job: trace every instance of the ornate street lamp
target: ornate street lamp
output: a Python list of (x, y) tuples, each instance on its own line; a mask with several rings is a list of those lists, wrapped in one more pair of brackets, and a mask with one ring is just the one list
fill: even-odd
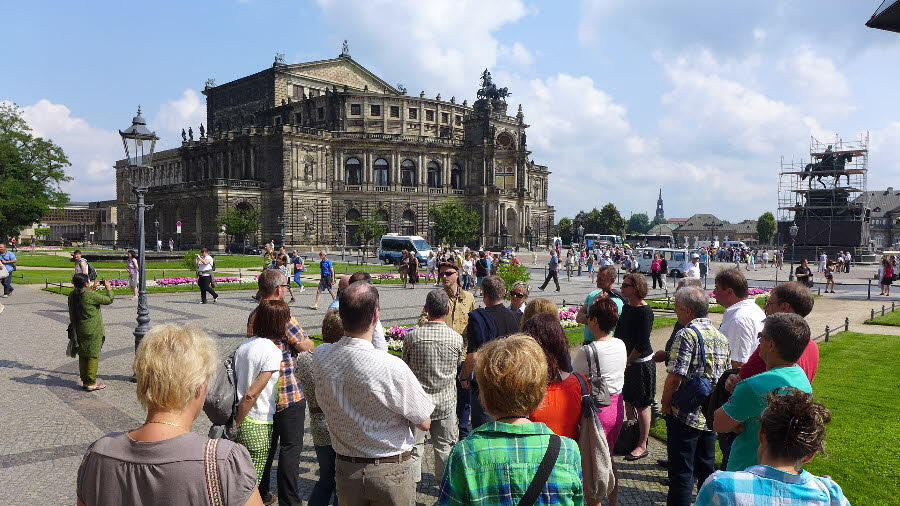
[(796, 238), (799, 232), (799, 228), (796, 223), (792, 223), (791, 228), (790, 226), (789, 231), (792, 241), (792, 248), (791, 269), (789, 275), (789, 281), (794, 281), (794, 270), (795, 250), (795, 246)]
[[(156, 245), (160, 244), (159, 243), (159, 222), (157, 218), (154, 222), (156, 235)], [(161, 250), (161, 246), (159, 249)]]
[(138, 225), (139, 289), (137, 313), (137, 326), (134, 332), (136, 349), (149, 329), (150, 316), (147, 301), (145, 269), (145, 211), (154, 207), (145, 203), (145, 196), (152, 180), (153, 169), (152, 162), (157, 136), (147, 128), (145, 119), (142, 117), (140, 107), (138, 107), (137, 115), (133, 118), (131, 126), (124, 131), (120, 130), (126, 157), (126, 174), (137, 200), (136, 204), (130, 204), (129, 207), (137, 210)]

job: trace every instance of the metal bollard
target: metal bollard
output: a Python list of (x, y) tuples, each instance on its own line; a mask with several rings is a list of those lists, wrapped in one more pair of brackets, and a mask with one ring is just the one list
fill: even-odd
[(881, 316), (884, 316), (885, 314), (885, 305), (882, 305), (881, 314)]
[(868, 287), (867, 300), (871, 300), (871, 295), (872, 281), (870, 278), (868, 281)]
[(845, 333), (849, 331), (849, 326), (850, 322), (849, 317), (845, 317), (845, 321), (844, 325), (845, 329)]
[(830, 337), (830, 327), (827, 325), (826, 324), (825, 331), (825, 342), (828, 342)]
[(871, 309), (871, 315), (870, 320), (874, 320), (875, 316), (875, 308)]

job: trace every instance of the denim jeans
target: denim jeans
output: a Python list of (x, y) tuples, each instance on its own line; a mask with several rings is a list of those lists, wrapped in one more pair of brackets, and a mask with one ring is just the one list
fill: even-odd
[[(460, 440), (468, 436), (472, 427), (470, 422), (471, 410), (471, 389), (463, 388), (457, 378), (457, 395), (456, 414), (459, 428), (458, 435)], [(461, 369), (461, 364), (458, 369), (458, 374)]]
[(674, 416), (670, 415), (666, 417), (669, 488), (667, 499), (667, 506), (691, 505), (692, 489), (696, 480), (698, 490), (709, 475), (715, 471), (714, 463), (715, 453), (715, 436), (713, 432), (699, 430), (685, 424)]
[(473, 430), (488, 422), (493, 421), (492, 417), (488, 415), (480, 401), (479, 394), (479, 389), (477, 384), (474, 379), (470, 382), (471, 386), (470, 390), (471, 394), (471, 428)]
[[(8, 276), (2, 279), (2, 282), (4, 295), (10, 295), (14, 289), (12, 285), (12, 273), (10, 272)], [(0, 268), (5, 268), (5, 266), (0, 266)]]
[(314, 447), (319, 468), (319, 479), (314, 486), (308, 501), (308, 506), (326, 506), (333, 500), (333, 505), (338, 506), (338, 500), (335, 494), (336, 490), (335, 473), (335, 462), (336, 458), (334, 448), (329, 445), (316, 445)]

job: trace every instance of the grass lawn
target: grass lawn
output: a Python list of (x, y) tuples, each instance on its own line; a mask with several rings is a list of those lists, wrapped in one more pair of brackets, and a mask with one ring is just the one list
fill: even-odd
[(872, 320), (867, 320), (863, 323), (877, 325), (881, 325), (900, 326), (900, 311), (895, 311), (890, 313), (887, 313), (883, 316), (876, 316), (876, 318)]
[[(70, 283), (74, 272), (69, 270), (20, 269), (14, 272), (12, 282), (15, 284), (42, 284), (47, 280), (54, 284), (59, 282)], [(166, 270), (147, 270), (147, 279), (167, 277), (196, 277), (196, 271), (164, 269)], [(123, 269), (97, 269), (98, 273), (98, 277), (112, 279), (128, 279), (127, 271)]]
[(818, 371), (813, 383), (813, 390), (818, 401), (824, 404), (832, 413), (832, 422), (827, 425), (826, 456), (818, 456), (804, 468), (816, 475), (829, 475), (840, 485), (851, 503), (857, 505), (895, 504), (897, 490), (900, 490), (900, 430), (896, 419), (900, 382), (896, 373), (896, 365), (900, 359), (900, 337), (896, 336), (843, 332), (832, 337), (830, 343), (820, 343), (820, 362)]
[[(667, 303), (666, 299), (659, 299), (647, 300), (648, 305), (656, 309), (674, 309), (674, 297), (671, 297)], [(718, 304), (710, 304), (709, 309), (709, 313), (724, 313), (726, 308)], [(754, 300), (759, 307), (764, 307), (767, 299), (767, 297), (758, 297)]]
[[(148, 287), (146, 292), (153, 293), (192, 292), (199, 292), (199, 288), (195, 285), (179, 285), (164, 287), (160, 286)], [(215, 288), (216, 292), (236, 290), (251, 290), (255, 291), (259, 288), (256, 283), (218, 283)], [(72, 291), (72, 286), (65, 286), (61, 287), (57, 285), (42, 289), (55, 294), (67, 295)], [(124, 287), (122, 288), (114, 288), (112, 292), (116, 295), (132, 295), (130, 288)], [(318, 284), (310, 282), (304, 282), (304, 286), (315, 288)]]
[[(578, 327), (566, 330), (566, 336), (570, 345), (580, 345), (584, 342), (583, 337), (583, 326)], [(656, 316), (653, 323), (653, 329), (670, 326), (674, 326), (677, 321), (677, 318)]]

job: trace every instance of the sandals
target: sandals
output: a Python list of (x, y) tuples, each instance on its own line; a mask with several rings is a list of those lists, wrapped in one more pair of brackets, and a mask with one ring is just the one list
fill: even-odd
[(100, 383), (92, 385), (83, 387), (85, 391), (91, 392), (103, 389), (105, 389), (107, 385)]

